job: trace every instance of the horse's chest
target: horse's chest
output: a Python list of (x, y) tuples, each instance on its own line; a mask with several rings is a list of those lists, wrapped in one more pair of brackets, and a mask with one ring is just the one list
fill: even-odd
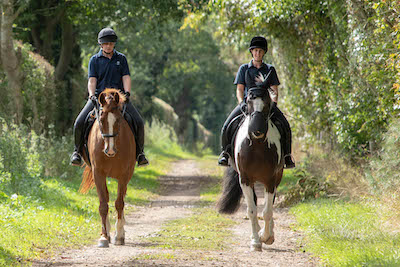
[(282, 154), (281, 147), (281, 137), (279, 132), (276, 126), (272, 122), (268, 121), (268, 130), (266, 139), (262, 141), (254, 141), (250, 140), (248, 133), (248, 121), (247, 118), (240, 128), (238, 132), (235, 144), (235, 156), (236, 162), (247, 165), (248, 169), (249, 168), (264, 166), (268, 167), (275, 165), (279, 165), (281, 158)]

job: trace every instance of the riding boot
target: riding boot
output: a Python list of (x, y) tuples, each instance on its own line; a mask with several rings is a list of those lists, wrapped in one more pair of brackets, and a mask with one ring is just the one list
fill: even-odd
[(74, 136), (75, 148), (73, 153), (71, 156), (70, 160), (70, 164), (74, 166), (80, 166), (82, 163), (81, 154), (83, 149), (84, 137), (85, 122), (86, 118), (90, 112), (94, 107), (93, 101), (89, 99), (84, 107), (76, 119), (74, 125)]
[(273, 113), (272, 120), (280, 130), (282, 137), (281, 135), (282, 141), (282, 145), (284, 157), (284, 168), (289, 169), (289, 168), (293, 168), (295, 167), (295, 163), (293, 161), (291, 154), (292, 137), (290, 125), (284, 115), (275, 104), (273, 107)]
[[(74, 127), (74, 131), (75, 145), (74, 151), (71, 156), (70, 159), (70, 164), (74, 166), (80, 166), (82, 163), (82, 161), (80, 153), (82, 153), (82, 145), (81, 147), (82, 139), (82, 129), (78, 129), (81, 127)], [(76, 124), (75, 126), (77, 126)]]
[(222, 151), (218, 159), (218, 164), (222, 166), (229, 166), (229, 158), (230, 154), (228, 153), (233, 153), (230, 151), (231, 147), (231, 141), (232, 137), (228, 135), (227, 130), (229, 125), (233, 119), (242, 113), (241, 106), (242, 108), (243, 104), (239, 104), (230, 114), (226, 120), (221, 130), (221, 141)]
[(286, 138), (284, 146), (284, 158), (285, 164), (284, 168), (288, 169), (296, 167), (295, 166), (295, 164), (292, 158), (291, 154), (292, 136), (290, 126), (289, 127), (285, 127), (286, 134)]

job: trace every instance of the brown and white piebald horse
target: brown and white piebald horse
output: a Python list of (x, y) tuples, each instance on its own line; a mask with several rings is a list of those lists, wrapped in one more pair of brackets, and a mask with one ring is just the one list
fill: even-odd
[[(251, 240), (251, 250), (258, 251), (262, 251), (262, 242), (266, 244), (272, 244), (274, 240), (273, 202), (277, 188), (281, 181), (284, 165), (280, 134), (277, 128), (270, 119), (273, 102), (271, 100), (269, 89), (269, 74), (266, 78), (260, 74), (258, 84), (251, 80), (247, 72), (246, 75), (246, 83), (250, 88), (246, 99), (247, 105), (247, 111), (243, 122), (239, 128), (233, 145), (234, 149), (234, 160), (230, 159), (230, 166), (225, 173), (223, 193), (218, 203), (218, 209), (220, 213), (224, 213), (231, 214), (237, 211), (243, 193), (247, 204), (247, 212), (251, 222), (252, 233)], [(262, 212), (265, 224), (261, 229), (258, 223), (257, 213), (256, 196), (254, 190), (254, 186), (257, 181), (264, 185), (264, 208)]]
[(89, 157), (84, 151), (83, 156), (87, 166), (84, 171), (80, 191), (85, 193), (95, 185), (97, 190), (100, 203), (99, 208), (102, 224), (101, 236), (98, 243), (98, 247), (108, 247), (110, 240), (110, 224), (108, 214), (108, 209), (109, 195), (106, 183), (106, 177), (116, 178), (118, 182), (118, 195), (115, 203), (115, 207), (118, 213), (118, 217), (116, 223), (116, 232), (113, 241), (115, 245), (123, 245), (125, 241), (125, 237), (124, 226), (125, 222), (124, 215), (124, 199), (127, 189), (127, 185), (133, 174), (136, 162), (136, 145), (134, 136), (128, 124), (123, 116), (123, 107), (125, 100), (125, 96), (115, 89), (106, 89), (98, 97), (99, 107), (96, 107), (96, 120), (89, 134), (87, 145), (88, 147)]

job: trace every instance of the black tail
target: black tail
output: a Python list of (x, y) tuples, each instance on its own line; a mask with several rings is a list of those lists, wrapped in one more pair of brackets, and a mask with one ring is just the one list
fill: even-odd
[(232, 167), (228, 167), (225, 173), (223, 185), (223, 190), (222, 195), (217, 204), (217, 208), (219, 213), (232, 214), (237, 211), (240, 205), (240, 201), (243, 194), (239, 181), (239, 175)]

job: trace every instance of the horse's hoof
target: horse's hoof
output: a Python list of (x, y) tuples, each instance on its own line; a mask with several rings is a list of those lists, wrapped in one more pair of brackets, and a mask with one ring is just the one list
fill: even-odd
[(258, 241), (252, 241), (251, 244), (251, 251), (262, 251), (262, 243)]
[(253, 251), (261, 252), (262, 251), (262, 247), (261, 243), (259, 244), (252, 244), (250, 250)]
[(274, 243), (274, 236), (270, 236), (267, 240), (263, 241), (264, 240), (261, 240), (262, 242), (268, 245), (270, 245)]
[(125, 238), (122, 238), (118, 239), (115, 237), (114, 236), (113, 241), (114, 245), (125, 245)]
[(101, 248), (105, 248), (109, 247), (109, 243), (110, 243), (108, 239), (109, 238), (101, 237), (98, 242), (98, 247)]

